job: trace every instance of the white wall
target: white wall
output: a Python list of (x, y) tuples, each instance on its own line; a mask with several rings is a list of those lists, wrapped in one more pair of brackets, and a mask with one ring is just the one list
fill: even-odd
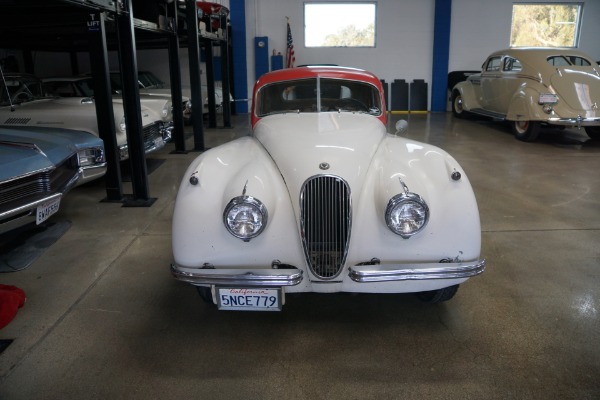
[[(449, 71), (458, 70), (478, 70), (488, 55), (494, 51), (509, 47), (513, 0), (453, 0), (451, 27)], [(600, 60), (600, 0), (583, 0), (579, 1), (565, 0), (540, 0), (540, 2), (551, 3), (583, 3), (583, 11), (579, 45), (579, 49), (587, 53), (597, 61)]]
[[(290, 25), (294, 42), (296, 65), (316, 63), (329, 63), (365, 69), (370, 71), (389, 82), (395, 79), (405, 79), (409, 81), (416, 79), (425, 79), (431, 81), (434, 8), (435, 0), (377, 0), (376, 48), (308, 48), (304, 46), (304, 2), (293, 0), (246, 0), (248, 76), (254, 79), (254, 36), (265, 36), (269, 37), (269, 55), (274, 49), (285, 55), (287, 34), (285, 16), (290, 17)], [(252, 81), (249, 87), (251, 93)]]

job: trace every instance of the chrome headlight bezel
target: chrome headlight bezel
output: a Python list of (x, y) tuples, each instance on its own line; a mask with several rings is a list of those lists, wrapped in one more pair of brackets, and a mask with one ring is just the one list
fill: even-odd
[(102, 164), (106, 162), (104, 151), (102, 148), (87, 148), (78, 151), (77, 156), (78, 154), (78, 161), (79, 167), (88, 167), (93, 166), (98, 164)]
[[(268, 217), (268, 213), (265, 205), (259, 200), (251, 196), (244, 196), (246, 195), (233, 198), (226, 206), (223, 213), (223, 223), (229, 233), (235, 237), (247, 241), (256, 237), (262, 233), (267, 225)], [(244, 221), (245, 226), (252, 225), (259, 225), (253, 227), (250, 231), (245, 233), (240, 229), (236, 229), (234, 224), (236, 215), (242, 212), (241, 207), (252, 213), (253, 219), (252, 221)]]
[(172, 103), (169, 101), (167, 101), (163, 107), (162, 111), (161, 112), (162, 119), (167, 118), (172, 114)]
[[(396, 195), (389, 200), (385, 213), (385, 220), (386, 224), (391, 231), (405, 239), (410, 238), (424, 229), (429, 220), (429, 207), (423, 198), (418, 194), (410, 192), (405, 192)], [(397, 211), (402, 207), (410, 207), (409, 211), (410, 215), (399, 221)], [(416, 211), (416, 215), (411, 211)], [(405, 228), (415, 226), (409, 229)]]

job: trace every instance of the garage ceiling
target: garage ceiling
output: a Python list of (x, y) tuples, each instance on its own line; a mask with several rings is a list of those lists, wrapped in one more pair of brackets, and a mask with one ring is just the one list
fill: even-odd
[[(90, 19), (90, 13), (104, 11), (108, 12), (107, 25), (107, 37), (109, 48), (115, 49), (117, 41), (113, 22), (116, 9), (122, 11), (122, 1), (98, 0), (0, 0), (0, 49), (17, 49), (35, 51), (58, 51), (62, 52), (83, 51), (88, 51), (88, 30), (87, 23)], [(165, 7), (165, 0), (132, 0), (136, 41), (137, 48), (159, 48), (168, 46), (165, 39), (168, 32), (157, 28), (158, 16)]]

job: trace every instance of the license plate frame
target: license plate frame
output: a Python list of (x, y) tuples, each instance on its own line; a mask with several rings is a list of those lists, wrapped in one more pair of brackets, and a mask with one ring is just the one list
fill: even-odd
[(57, 197), (47, 201), (43, 203), (38, 205), (36, 211), (36, 226), (42, 223), (59, 211), (61, 198)]
[(229, 287), (216, 287), (217, 306), (219, 310), (248, 311), (281, 311), (283, 302), (282, 300), (283, 294), (281, 288), (251, 288)]

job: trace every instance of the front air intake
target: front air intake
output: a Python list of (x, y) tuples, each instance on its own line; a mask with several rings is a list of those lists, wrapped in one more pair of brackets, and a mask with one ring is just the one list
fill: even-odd
[(351, 205), (350, 190), (346, 182), (338, 176), (316, 176), (308, 179), (303, 185), (300, 195), (301, 224), (303, 244), (307, 261), (311, 271), (319, 279), (334, 279), (341, 271), (346, 258), (351, 228)]

